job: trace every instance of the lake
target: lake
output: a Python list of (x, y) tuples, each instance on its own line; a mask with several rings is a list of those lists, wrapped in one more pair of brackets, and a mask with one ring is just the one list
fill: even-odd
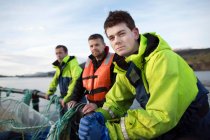
[[(13, 88), (28, 89), (36, 89), (45, 92), (47, 91), (49, 84), (52, 79), (51, 77), (37, 78), (24, 78), (11, 77), (7, 78), (0, 78), (0, 86), (5, 87)], [(195, 72), (199, 79), (206, 85), (207, 85), (208, 90), (210, 90), (210, 71), (206, 71), (202, 72)], [(21, 99), (22, 97), (21, 95), (15, 96), (17, 95), (12, 95), (14, 96), (18, 99)], [(41, 105), (45, 104), (47, 103), (42, 100), (41, 101)], [(55, 93), (59, 95), (59, 91), (58, 91)], [(135, 102), (134, 106), (136, 104)], [(210, 95), (209, 96), (210, 98)], [(210, 102), (210, 99), (209, 100)]]

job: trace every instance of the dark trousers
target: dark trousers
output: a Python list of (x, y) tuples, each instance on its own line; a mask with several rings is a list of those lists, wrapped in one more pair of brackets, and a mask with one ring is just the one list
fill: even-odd
[(70, 140), (79, 140), (79, 138), (78, 133), (80, 120), (84, 115), (82, 112), (83, 107), (84, 107), (87, 102), (86, 98), (84, 97), (83, 97), (80, 102), (82, 104), (84, 104), (82, 108), (76, 112), (76, 113), (71, 120), (71, 122), (70, 120), (68, 126), (70, 130)]
[(61, 106), (60, 111), (60, 118), (62, 118), (62, 117), (67, 111), (68, 109), (66, 105), (64, 108)]

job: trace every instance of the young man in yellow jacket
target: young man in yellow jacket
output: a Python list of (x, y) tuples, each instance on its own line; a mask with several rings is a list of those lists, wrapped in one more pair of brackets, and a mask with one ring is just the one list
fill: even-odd
[(61, 96), (62, 99), (61, 104), (63, 108), (61, 111), (61, 116), (66, 112), (67, 108), (65, 105), (70, 99), (70, 97), (74, 89), (77, 79), (80, 77), (82, 70), (77, 61), (76, 57), (72, 56), (68, 56), (68, 50), (66, 46), (62, 45), (58, 45), (55, 49), (55, 54), (56, 52), (57, 59), (53, 64), (53, 65), (56, 70), (55, 74), (51, 83), (50, 82), (50, 86), (45, 98), (48, 99), (50, 95), (54, 94), (58, 85), (59, 85)]
[[(80, 139), (163, 139), (170, 140), (182, 137), (196, 136), (200, 139), (209, 139), (210, 117), (208, 99), (207, 95), (208, 91), (203, 86), (196, 77), (193, 71), (185, 61), (180, 56), (173, 52), (167, 43), (158, 35), (154, 33), (140, 34), (138, 28), (136, 28), (135, 23), (130, 14), (124, 11), (113, 11), (115, 12), (110, 12), (104, 24), (105, 32), (113, 48), (118, 55), (125, 57), (127, 64), (123, 66), (115, 64), (115, 72), (117, 72), (116, 81), (115, 83), (106, 96), (106, 101), (101, 109), (100, 107), (96, 113), (88, 115), (81, 119), (79, 129), (79, 135)], [(133, 102), (134, 98), (136, 98), (142, 108), (137, 108), (130, 111), (129, 108)]]

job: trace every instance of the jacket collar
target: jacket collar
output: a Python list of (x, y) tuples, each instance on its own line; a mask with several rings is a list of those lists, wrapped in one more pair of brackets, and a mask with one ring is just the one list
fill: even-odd
[(142, 34), (140, 35), (139, 44), (139, 48), (138, 53), (135, 53), (125, 58), (126, 62), (128, 62), (132, 61), (135, 65), (141, 69), (143, 68), (144, 62), (144, 61), (148, 61), (153, 55), (159, 51), (167, 49), (171, 50), (171, 49), (165, 40), (163, 40), (160, 36), (155, 34), (156, 33), (145, 33), (147, 34)]
[(69, 57), (68, 55), (64, 57), (61, 64), (60, 64), (58, 60), (57, 60), (51, 64), (53, 64), (53, 65), (58, 67), (67, 63), (70, 57), (70, 55)]
[(125, 61), (127, 62), (131, 62), (132, 61), (137, 67), (142, 68), (143, 64), (138, 62), (142, 62), (143, 58), (143, 55), (146, 49), (147, 43), (147, 38), (142, 35), (140, 35), (139, 40), (139, 46), (138, 53), (135, 53), (127, 57), (126, 57)]

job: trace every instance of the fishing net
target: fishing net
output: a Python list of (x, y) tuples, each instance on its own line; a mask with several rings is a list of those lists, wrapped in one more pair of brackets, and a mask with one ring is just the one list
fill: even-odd
[[(4, 140), (8, 140), (12, 139), (17, 140), (21, 139), (28, 140), (46, 140), (44, 139), (53, 140), (66, 140), (70, 139), (70, 134), (72, 140), (72, 133), (74, 133), (73, 140), (74, 136), (78, 137), (76, 133), (78, 129), (79, 121), (82, 116), (78, 116), (78, 112), (82, 112), (81, 111), (85, 104), (79, 103), (73, 108), (68, 109), (66, 113), (61, 117), (59, 117), (60, 112), (62, 111), (59, 100), (60, 98), (55, 95), (51, 96), (50, 100), (44, 105), (38, 106), (40, 107), (39, 112), (34, 109), (37, 103), (34, 104), (32, 100), (32, 91), (28, 90), (24, 90), (24, 96), (20, 98), (15, 98), (17, 97), (11, 93), (11, 89), (6, 92), (0, 92), (0, 139)], [(30, 105), (32, 101), (32, 107)], [(76, 129), (73, 132), (72, 129)]]
[(27, 105), (24, 102), (11, 99), (4, 99), (0, 101), (0, 115), (1, 113), (0, 120), (0, 132), (4, 133), (5, 132), (14, 132), (22, 134), (26, 134), (28, 135), (27, 137), (31, 139), (38, 139), (41, 137), (42, 133), (46, 132), (49, 128), (51, 124), (51, 123), (48, 118), (31, 108)]

